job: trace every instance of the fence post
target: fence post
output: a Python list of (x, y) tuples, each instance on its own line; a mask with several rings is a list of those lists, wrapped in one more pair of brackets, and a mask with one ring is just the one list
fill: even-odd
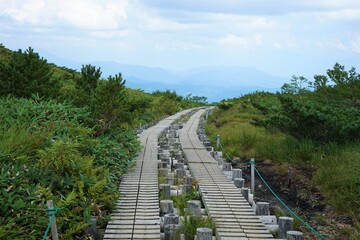
[[(54, 240), (58, 240), (58, 234), (57, 230), (56, 221), (55, 214), (53, 217), (53, 214), (55, 210), (51, 211), (48, 211), (49, 217), (49, 221), (51, 221), (51, 227), (52, 239)], [(50, 209), (54, 209), (53, 201), (52, 200), (48, 200), (47, 203), (47, 208)]]
[(255, 166), (255, 161), (253, 158), (250, 160), (251, 170), (251, 192), (253, 195), (254, 197), (255, 193), (255, 174), (254, 170)]

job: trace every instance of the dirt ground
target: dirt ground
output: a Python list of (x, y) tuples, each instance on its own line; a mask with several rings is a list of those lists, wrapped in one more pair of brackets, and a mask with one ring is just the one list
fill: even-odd
[[(309, 167), (301, 167), (294, 165), (291, 166), (291, 174), (289, 174), (289, 169), (286, 173), (280, 174), (275, 174), (275, 167), (269, 159), (264, 161), (256, 163), (256, 167), (268, 184), (287, 206), (317, 231), (324, 235), (328, 240), (344, 240), (348, 239), (343, 229), (349, 229), (353, 223), (350, 217), (336, 213), (326, 204), (324, 196), (320, 193), (319, 189), (309, 180), (313, 177), (314, 170)], [(257, 175), (255, 181), (255, 194), (254, 201), (260, 201), (269, 202), (271, 215), (284, 216), (292, 216), (281, 204), (267, 188)], [(294, 224), (294, 229), (304, 233), (304, 239), (308, 240), (313, 239), (322, 239), (297, 220)], [(250, 183), (250, 165), (243, 167), (243, 175), (246, 183)], [(289, 182), (290, 177), (291, 181)]]

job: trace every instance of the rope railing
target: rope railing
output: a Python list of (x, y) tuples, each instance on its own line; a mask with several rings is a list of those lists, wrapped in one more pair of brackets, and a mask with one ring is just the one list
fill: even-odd
[(42, 240), (46, 240), (46, 238), (50, 230), (52, 224), (58, 211), (62, 210), (68, 207), (66, 206), (59, 208), (50, 208), (46, 209), (47, 214), (50, 218), (49, 217), (49, 222), (45, 232), (43, 236)]
[(227, 153), (223, 147), (220, 140), (220, 136), (218, 134), (217, 139), (217, 144), (220, 148), (220, 149), (225, 155), (226, 156), (225, 159), (230, 162), (234, 164), (246, 165), (251, 163), (250, 161), (244, 162), (242, 162), (234, 161), (230, 155), (228, 154)]
[[(287, 206), (281, 199), (271, 188), (264, 178), (260, 173), (256, 167), (254, 165), (254, 169), (256, 173), (262, 181), (264, 184), (274, 196), (282, 205), (290, 213), (306, 227), (309, 229), (320, 238), (324, 240), (328, 240), (327, 238), (316, 230), (305, 221)], [(221, 143), (219, 134), (217, 137), (217, 144), (220, 148), (220, 149), (225, 155), (227, 160), (231, 162), (231, 163), (242, 164), (246, 165), (247, 164), (252, 164), (256, 165), (252, 161), (248, 162), (243, 162), (241, 163), (233, 161), (231, 157), (227, 154)]]
[(271, 188), (260, 173), (256, 167), (255, 166), (255, 171), (259, 177), (265, 185), (274, 196), (289, 212), (298, 220), (305, 226), (308, 228), (319, 237), (322, 239), (327, 240), (327, 238), (323, 235), (317, 231), (311, 226), (301, 218), (286, 205), (281, 199)]

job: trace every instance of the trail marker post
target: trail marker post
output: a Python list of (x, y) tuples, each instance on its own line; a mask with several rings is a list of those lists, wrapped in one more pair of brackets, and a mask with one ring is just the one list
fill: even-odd
[(255, 166), (255, 161), (253, 158), (250, 160), (251, 170), (251, 192), (253, 195), (254, 197), (255, 193), (255, 174), (254, 170)]
[[(54, 240), (58, 240), (58, 235), (56, 221), (55, 215), (53, 215), (55, 210), (51, 211), (48, 211), (49, 219), (50, 222), (51, 220), (51, 227), (52, 239)], [(50, 209), (54, 209), (53, 200), (48, 200), (47, 203), (47, 208)]]

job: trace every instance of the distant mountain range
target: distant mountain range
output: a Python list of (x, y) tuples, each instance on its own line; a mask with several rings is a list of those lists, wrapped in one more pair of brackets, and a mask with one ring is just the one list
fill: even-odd
[(256, 91), (265, 91), (276, 92), (288, 80), (280, 77), (276, 77), (251, 67), (235, 67), (221, 66), (197, 68), (185, 71), (177, 72), (171, 71), (161, 68), (152, 68), (143, 66), (129, 65), (112, 62), (94, 62), (93, 65), (101, 67), (104, 76), (113, 75), (121, 72), (123, 76), (127, 81), (126, 86), (132, 88), (141, 89), (147, 92), (151, 92), (157, 90), (174, 90), (178, 93), (184, 96), (190, 94), (198, 96), (203, 96), (207, 97), (209, 102), (215, 102), (224, 99), (238, 97), (244, 94)]
[[(110, 75), (121, 73), (126, 82), (127, 87), (135, 89), (141, 89), (147, 92), (152, 92), (156, 90), (174, 90), (179, 94), (184, 96), (191, 94), (194, 96), (206, 96), (209, 102), (216, 102), (224, 99), (238, 97), (244, 94), (256, 91), (263, 91), (276, 92), (285, 82), (289, 82), (289, 79), (274, 76), (252, 67), (224, 66), (215, 66), (196, 68), (184, 71), (173, 71), (157, 67), (156, 68), (137, 65), (131, 65), (112, 62), (99, 61), (90, 63), (95, 66), (100, 67), (103, 73), (102, 75), (105, 79)], [(69, 68), (80, 70), (82, 64), (77, 62), (65, 60), (45, 53), (41, 55), (50, 61), (60, 66), (65, 66)]]

